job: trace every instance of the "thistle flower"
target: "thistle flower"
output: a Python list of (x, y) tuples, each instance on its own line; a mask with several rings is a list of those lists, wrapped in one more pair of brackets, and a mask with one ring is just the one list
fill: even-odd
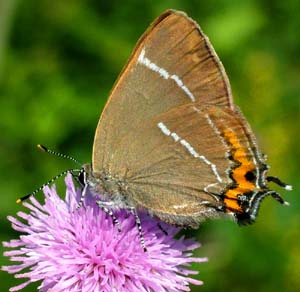
[(3, 253), (13, 262), (19, 262), (11, 266), (3, 266), (2, 270), (15, 275), (16, 278), (28, 278), (27, 281), (10, 289), (10, 291), (18, 291), (33, 282), (42, 281), (38, 291), (65, 291), (93, 291), (97, 292), (108, 291), (189, 291), (189, 284), (199, 285), (203, 283), (188, 276), (198, 272), (187, 269), (192, 262), (203, 262), (207, 259), (193, 257), (190, 251), (200, 247), (198, 243), (184, 238), (174, 239), (178, 229), (164, 224), (163, 228), (167, 231), (168, 236), (159, 228), (155, 219), (144, 214), (140, 215), (142, 224), (147, 252), (144, 251), (139, 242), (138, 233), (133, 216), (122, 209), (116, 214), (123, 230), (119, 232), (112, 222), (111, 218), (96, 206), (94, 197), (87, 198), (84, 206), (78, 209), (77, 206), (81, 191), (75, 189), (71, 175), (67, 175), (66, 180), (66, 197), (63, 201), (57, 194), (55, 186), (44, 188), (45, 204), (41, 205), (34, 197), (30, 198), (31, 203), (23, 203), (30, 210), (29, 214), (20, 211), (16, 214), (21, 220), (8, 216), (14, 229), (24, 234), (17, 239), (9, 242), (2, 242), (4, 246), (12, 249)]

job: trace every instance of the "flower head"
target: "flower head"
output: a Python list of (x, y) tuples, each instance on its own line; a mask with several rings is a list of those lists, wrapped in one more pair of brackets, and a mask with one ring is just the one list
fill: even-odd
[(189, 284), (199, 285), (203, 283), (188, 276), (197, 273), (188, 269), (191, 262), (204, 262), (206, 258), (194, 258), (189, 251), (194, 250), (199, 244), (185, 238), (175, 239), (174, 236), (179, 229), (166, 225), (162, 225), (169, 235), (164, 234), (157, 224), (156, 220), (144, 214), (141, 215), (141, 219), (147, 252), (144, 251), (139, 242), (138, 233), (133, 216), (122, 209), (116, 214), (123, 230), (119, 232), (113, 225), (111, 218), (98, 208), (92, 196), (82, 208), (77, 208), (80, 192), (75, 188), (70, 174), (66, 178), (66, 197), (63, 201), (58, 195), (54, 186), (44, 188), (45, 204), (41, 205), (35, 198), (30, 198), (31, 203), (24, 203), (31, 213), (17, 212), (20, 220), (10, 216), (8, 218), (12, 223), (14, 229), (23, 233), (18, 239), (3, 243), (4, 247), (13, 248), (3, 254), (18, 264), (1, 267), (5, 271), (14, 274), (16, 278), (27, 278), (27, 281), (10, 289), (10, 291), (18, 291), (32, 282), (42, 281), (39, 291), (76, 291), (134, 291), (189, 291)]

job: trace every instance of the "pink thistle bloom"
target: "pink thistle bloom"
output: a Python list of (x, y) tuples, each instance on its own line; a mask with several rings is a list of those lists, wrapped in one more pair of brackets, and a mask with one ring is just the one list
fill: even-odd
[(199, 247), (197, 242), (183, 238), (175, 239), (174, 236), (180, 229), (163, 224), (162, 225), (169, 235), (164, 234), (157, 224), (158, 221), (147, 215), (140, 215), (147, 252), (143, 250), (138, 237), (138, 231), (132, 214), (122, 210), (116, 214), (122, 229), (120, 233), (113, 224), (111, 218), (96, 205), (95, 198), (89, 197), (81, 208), (77, 208), (80, 192), (75, 189), (71, 175), (66, 176), (66, 197), (63, 201), (57, 194), (55, 186), (44, 188), (45, 204), (41, 205), (34, 197), (30, 198), (31, 203), (24, 202), (24, 206), (30, 209), (29, 213), (20, 212), (16, 213), (21, 220), (8, 216), (14, 229), (24, 234), (17, 239), (2, 244), (11, 249), (3, 254), (18, 264), (10, 266), (3, 266), (2, 270), (15, 275), (16, 278), (27, 278), (27, 281), (10, 289), (10, 291), (18, 291), (33, 282), (40, 281), (39, 291), (67, 292), (71, 291), (78, 292), (98, 292), (114, 291), (118, 292), (127, 291), (135, 292), (166, 291), (190, 291), (189, 284), (199, 285), (203, 283), (188, 276), (198, 272), (187, 269), (192, 262), (202, 263), (208, 259), (192, 257), (191, 251)]

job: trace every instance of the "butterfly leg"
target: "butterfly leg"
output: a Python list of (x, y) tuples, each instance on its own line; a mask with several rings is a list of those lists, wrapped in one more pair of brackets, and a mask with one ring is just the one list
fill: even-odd
[(131, 208), (130, 209), (130, 210), (134, 216), (136, 225), (137, 225), (138, 229), (140, 243), (145, 253), (147, 250), (144, 239), (143, 234), (141, 222), (136, 209), (133, 207)]
[(85, 198), (86, 192), (86, 187), (84, 187), (81, 193), (80, 199), (76, 208), (77, 209), (81, 208), (83, 204)]
[(114, 214), (112, 210), (109, 208), (106, 207), (113, 205), (109, 202), (98, 201), (96, 202), (99, 207), (107, 214), (111, 217), (114, 225), (117, 226), (118, 231), (121, 232), (121, 227), (119, 222), (117, 218)]
[(86, 181), (86, 174), (84, 170), (82, 169), (80, 169), (78, 174), (74, 172), (78, 170), (72, 170), (70, 171), (72, 175), (72, 176), (82, 188), (82, 190), (80, 198), (77, 206), (76, 209), (78, 209), (82, 207), (85, 198), (86, 192), (86, 187), (87, 185), (85, 179)]

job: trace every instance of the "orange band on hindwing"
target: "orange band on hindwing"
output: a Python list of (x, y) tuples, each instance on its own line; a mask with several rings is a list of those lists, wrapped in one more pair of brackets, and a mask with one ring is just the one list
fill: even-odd
[(231, 130), (226, 129), (222, 132), (226, 141), (229, 145), (231, 150), (230, 151), (232, 158), (238, 165), (232, 169), (231, 177), (234, 181), (235, 185), (231, 188), (226, 191), (224, 195), (225, 197), (224, 202), (226, 206), (226, 212), (243, 212), (242, 208), (238, 202), (238, 196), (254, 190), (256, 187), (255, 183), (251, 180), (252, 173), (256, 168), (255, 164), (248, 158), (247, 153), (248, 149), (243, 146), (240, 142), (236, 134)]

